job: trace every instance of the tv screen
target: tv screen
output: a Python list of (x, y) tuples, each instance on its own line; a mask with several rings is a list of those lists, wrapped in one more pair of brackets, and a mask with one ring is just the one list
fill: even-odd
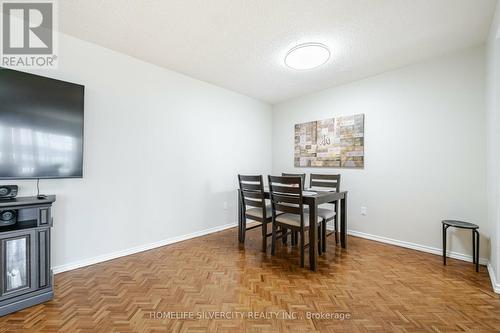
[(84, 112), (84, 86), (8, 69), (0, 68), (0, 179), (59, 178), (83, 177), (83, 134)]

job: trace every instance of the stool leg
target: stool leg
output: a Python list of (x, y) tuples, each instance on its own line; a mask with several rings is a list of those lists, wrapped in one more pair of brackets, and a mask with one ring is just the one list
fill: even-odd
[(446, 265), (446, 227), (443, 223), (442, 231), (443, 243), (443, 265)]
[(475, 231), (476, 230), (472, 229), (472, 239), (473, 255), (473, 262), (475, 265), (476, 261), (476, 238)]
[(480, 236), (478, 231), (476, 231), (477, 238), (476, 243), (476, 272), (479, 272), (479, 248), (480, 250), (479, 244), (480, 240)]

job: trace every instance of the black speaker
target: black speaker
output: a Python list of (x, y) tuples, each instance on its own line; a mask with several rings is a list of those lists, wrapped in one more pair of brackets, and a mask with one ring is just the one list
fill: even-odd
[(0, 226), (7, 226), (15, 224), (17, 220), (17, 214), (15, 210), (4, 210), (0, 211)]
[(18, 186), (16, 185), (0, 185), (0, 200), (11, 199), (12, 199), (16, 197), (18, 192)]

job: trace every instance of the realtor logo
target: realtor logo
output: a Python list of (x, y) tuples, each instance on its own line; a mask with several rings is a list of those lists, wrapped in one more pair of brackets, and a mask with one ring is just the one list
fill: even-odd
[(2, 44), (2, 57), (1, 66), (5, 67), (28, 68), (55, 68), (57, 57), (55, 54), (55, 40), (54, 35), (55, 27), (54, 2), (50, 0), (42, 0), (40, 1), (2, 1)]

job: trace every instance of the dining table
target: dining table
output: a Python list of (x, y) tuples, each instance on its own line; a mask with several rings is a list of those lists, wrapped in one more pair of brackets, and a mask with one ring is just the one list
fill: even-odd
[[(317, 219), (317, 209), (320, 204), (335, 203), (336, 218), (340, 220), (340, 243), (342, 248), (347, 249), (347, 243), (347, 191), (339, 191), (341, 192), (332, 191), (318, 190), (312, 188), (303, 190), (303, 204), (308, 206), (309, 222), (309, 244), (318, 244)], [(245, 239), (246, 219), (244, 214), (240, 190), (238, 190), (238, 238), (240, 243), (244, 243)], [(309, 268), (315, 272), (318, 268), (318, 246), (309, 246)], [(266, 199), (270, 199), (270, 193), (268, 188), (264, 188), (264, 194)]]

